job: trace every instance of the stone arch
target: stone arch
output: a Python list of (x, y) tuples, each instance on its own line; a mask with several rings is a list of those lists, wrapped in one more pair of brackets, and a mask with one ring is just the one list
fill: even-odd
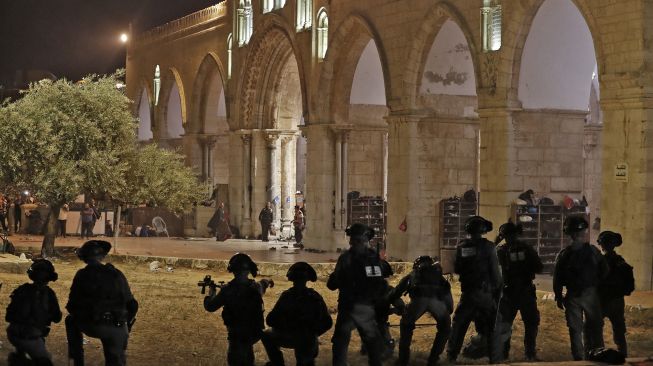
[(244, 129), (253, 128), (277, 128), (270, 123), (274, 120), (274, 95), (283, 81), (280, 77), (289, 62), (296, 64), (300, 87), (302, 116), (306, 110), (306, 81), (300, 52), (294, 37), (294, 28), (286, 23), (284, 19), (272, 13), (267, 15), (257, 27), (257, 31), (250, 42), (247, 55), (244, 63), (240, 70), (240, 84), (237, 92), (240, 96), (238, 112), (238, 128)]
[(385, 50), (378, 32), (371, 22), (360, 15), (351, 15), (339, 25), (330, 40), (325, 59), (324, 59), (320, 78), (318, 91), (327, 91), (316, 99), (317, 109), (323, 122), (328, 123), (346, 121), (350, 102), (351, 90), (354, 75), (360, 58), (371, 39), (376, 46), (380, 58), (385, 90), (386, 102), (392, 98), (391, 87), (391, 79)]
[[(536, 0), (529, 8), (525, 10), (521, 18), (523, 21), (515, 32), (516, 36), (504, 39), (504, 45), (510, 48), (514, 52), (511, 60), (512, 63), (510, 67), (512, 71), (506, 76), (511, 78), (505, 85), (509, 85), (508, 96), (509, 101), (518, 101), (518, 92), (520, 83), (522, 59), (525, 45), (532, 28), (533, 22), (542, 6), (545, 2), (550, 0)], [(584, 19), (592, 38), (599, 74), (604, 70), (604, 63), (603, 50), (600, 33), (594, 16), (591, 11), (590, 0), (565, 0), (574, 4)]]
[(404, 88), (401, 103), (404, 107), (413, 108), (417, 107), (424, 71), (429, 53), (433, 45), (434, 41), (440, 32), (444, 24), (449, 20), (453, 21), (460, 29), (464, 35), (469, 48), (474, 68), (474, 78), (476, 81), (476, 87), (479, 88), (479, 64), (477, 47), (474, 41), (474, 37), (465, 19), (454, 6), (446, 2), (437, 2), (427, 13), (424, 17), (414, 39), (410, 54), (403, 79), (405, 87)]
[(138, 118), (137, 139), (139, 141), (147, 141), (153, 138), (153, 113), (154, 109), (153, 102), (153, 93), (149, 83), (145, 80), (141, 80), (139, 91), (133, 105), (134, 115)]
[[(226, 128), (229, 129), (228, 123), (229, 109), (226, 100), (227, 93), (226, 89), (227, 83), (223, 66), (218, 56), (214, 52), (210, 52), (203, 59), (199, 67), (194, 80), (192, 99), (192, 105), (190, 119), (186, 130), (190, 133), (209, 133), (214, 132), (207, 125), (207, 119), (206, 114), (215, 112), (219, 117), (223, 117), (225, 122), (227, 123)], [(218, 104), (213, 101), (209, 101), (209, 99), (217, 99)], [(213, 90), (214, 86), (218, 86), (218, 90)]]
[(181, 119), (182, 129), (186, 127), (187, 118), (186, 109), (186, 97), (185, 88), (180, 74), (176, 68), (172, 67), (162, 76), (162, 83), (159, 100), (159, 103), (157, 107), (157, 114), (155, 130), (156, 130), (155, 136), (165, 139), (169, 139), (168, 128), (169, 110), (171, 95), (175, 89), (178, 91), (179, 97)]
[(546, 0), (540, 7), (533, 21), (522, 52), (517, 97), (524, 109), (553, 109), (586, 111), (588, 108), (593, 74), (597, 64), (593, 38), (587, 23), (575, 4), (570, 0)]

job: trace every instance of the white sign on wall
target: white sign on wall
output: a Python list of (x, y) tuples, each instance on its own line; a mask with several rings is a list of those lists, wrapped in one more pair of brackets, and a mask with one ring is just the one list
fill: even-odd
[(617, 163), (615, 166), (615, 174), (614, 176), (616, 181), (625, 182), (629, 181), (628, 180), (628, 164), (626, 163)]

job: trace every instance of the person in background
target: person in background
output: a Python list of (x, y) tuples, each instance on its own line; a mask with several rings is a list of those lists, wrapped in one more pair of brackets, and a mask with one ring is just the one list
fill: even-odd
[(13, 206), (14, 212), (14, 233), (18, 233), (21, 228), (22, 224), (22, 215), (21, 208), (24, 202), (23, 201), (21, 194), (17, 194), (12, 206)]
[(64, 238), (66, 238), (66, 226), (69, 210), (69, 206), (66, 202), (65, 204), (63, 204), (59, 211), (58, 218), (58, 222), (59, 234)]
[(83, 239), (85, 238), (90, 239), (93, 235), (93, 226), (96, 219), (95, 216), (95, 211), (91, 208), (89, 203), (86, 203), (83, 210), (80, 212), (81, 222), (81, 238)]
[(262, 233), (262, 242), (269, 242), (269, 234), (273, 220), (273, 213), (271, 209), (271, 203), (267, 202), (265, 207), (261, 210), (259, 216), (259, 220), (261, 225)]
[(303, 231), (305, 228), (305, 218), (303, 213), (299, 206), (295, 206), (294, 209), (295, 211), (293, 223), (295, 235), (295, 240), (298, 245), (302, 245), (303, 237)]
[(7, 231), (8, 229), (6, 221), (7, 219), (8, 212), (9, 206), (8, 202), (5, 197), (1, 192), (0, 195), (0, 226), (2, 226), (3, 231)]

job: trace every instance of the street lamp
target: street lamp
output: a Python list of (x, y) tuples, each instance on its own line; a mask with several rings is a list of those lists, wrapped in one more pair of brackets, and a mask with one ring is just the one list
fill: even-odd
[(126, 33), (122, 33), (120, 36), (120, 40), (123, 44), (127, 43), (128, 39), (128, 35)]

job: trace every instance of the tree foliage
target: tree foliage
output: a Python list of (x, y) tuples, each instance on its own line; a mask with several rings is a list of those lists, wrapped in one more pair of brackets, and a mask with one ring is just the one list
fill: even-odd
[(130, 111), (131, 102), (116, 86), (123, 73), (119, 72), (113, 75), (99, 77), (94, 75), (75, 83), (64, 80), (54, 81), (45, 80), (31, 85), (17, 102), (0, 104), (0, 186), (10, 191), (28, 189), (54, 209), (84, 193), (112, 198), (122, 203), (134, 203), (149, 202), (178, 211), (194, 202), (201, 200), (204, 190), (191, 170), (183, 166), (182, 157), (177, 153), (160, 149), (155, 146), (137, 147), (136, 134), (137, 123)]

